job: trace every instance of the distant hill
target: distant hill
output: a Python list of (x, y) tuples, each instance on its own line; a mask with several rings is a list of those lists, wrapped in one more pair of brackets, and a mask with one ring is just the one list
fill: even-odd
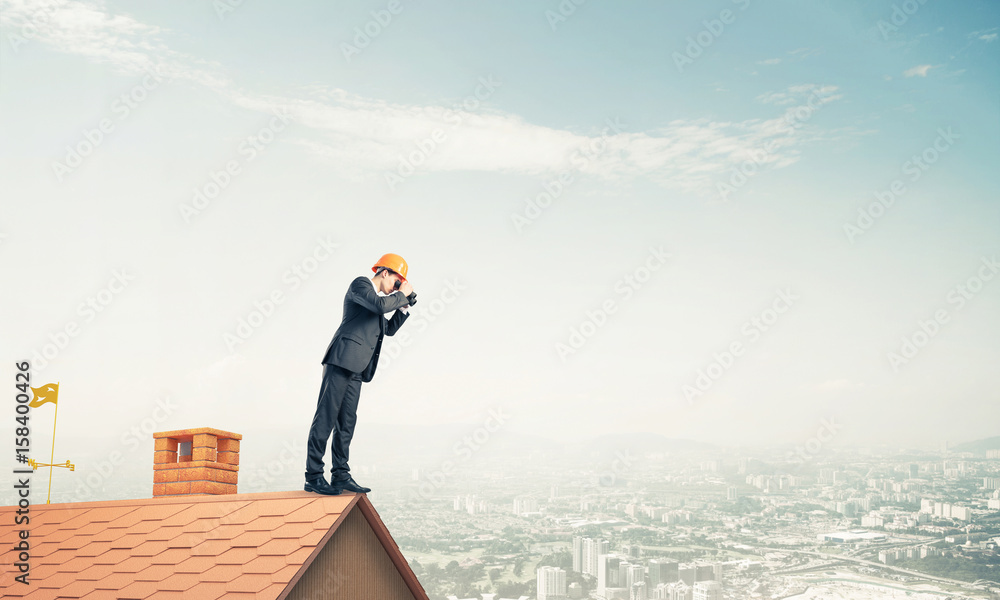
[(987, 438), (957, 445), (951, 449), (956, 452), (971, 452), (977, 454), (985, 454), (986, 450), (1000, 449), (1000, 436)]

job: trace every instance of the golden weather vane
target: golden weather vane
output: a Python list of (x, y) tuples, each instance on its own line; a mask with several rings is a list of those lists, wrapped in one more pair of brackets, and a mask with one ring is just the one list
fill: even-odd
[(47, 499), (46, 504), (50, 503), (52, 477), (52, 467), (62, 467), (67, 468), (71, 471), (75, 471), (75, 466), (68, 460), (64, 463), (58, 464), (54, 463), (54, 452), (58, 406), (59, 382), (44, 385), (37, 388), (32, 387), (34, 399), (27, 405), (32, 408), (37, 408), (47, 403), (52, 403), (56, 406), (54, 417), (53, 426), (52, 445), (50, 459), (50, 463), (42, 463), (29, 459), (28, 462), (32, 469), (36, 470), (40, 467), (49, 467), (49, 481)]

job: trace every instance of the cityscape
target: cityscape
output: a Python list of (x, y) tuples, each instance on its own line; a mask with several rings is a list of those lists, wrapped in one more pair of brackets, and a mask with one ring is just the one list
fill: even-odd
[[(874, 600), (903, 597), (918, 600), (1000, 600), (1000, 437), (937, 448), (844, 447), (827, 440), (798, 447), (732, 448), (644, 433), (607, 435), (570, 444), (504, 431), (471, 449), (447, 444), (462, 437), (440, 430), (427, 437), (374, 427), (357, 447), (356, 478), (374, 489), (368, 495), (431, 600), (771, 600)], [(145, 445), (130, 452), (103, 450), (92, 456), (81, 452), (77, 473), (58, 473), (51, 498), (56, 503), (151, 497), (152, 480)], [(238, 494), (299, 490), (304, 450), (280, 432), (243, 452)], [(8, 491), (3, 504), (17, 503)]]
[[(417, 469), (395, 493), (397, 500), (383, 499), (388, 524), (431, 597), (450, 600), (471, 598), (648, 600), (771, 599), (870, 599), (904, 597), (921, 599), (1000, 599), (1000, 450), (993, 448), (1000, 440), (994, 439), (934, 452), (874, 450), (826, 450), (803, 461), (783, 451), (719, 456), (706, 448), (670, 452), (600, 451), (559, 460), (552, 455), (500, 460), (455, 475), (451, 485), (439, 486), (433, 495), (420, 494), (420, 481), (429, 474)], [(449, 494), (452, 486), (474, 488), (475, 492)]]

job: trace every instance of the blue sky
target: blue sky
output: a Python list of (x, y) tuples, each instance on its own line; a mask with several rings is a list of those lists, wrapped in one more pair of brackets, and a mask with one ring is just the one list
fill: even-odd
[[(6, 282), (0, 305), (7, 363), (43, 350), (71, 322), (81, 329), (35, 376), (63, 382), (65, 435), (83, 438), (99, 421), (112, 438), (153, 414), (158, 396), (170, 395), (179, 405), (157, 428), (212, 426), (254, 436), (275, 428), (305, 436), (320, 381), (320, 358), (338, 323), (346, 285), (385, 251), (404, 255), (421, 299), (410, 322), (412, 336), (362, 392), (361, 423), (431, 424), (480, 422), (492, 406), (511, 411), (510, 430), (561, 439), (638, 430), (721, 443), (803, 442), (829, 416), (844, 424), (835, 443), (932, 445), (996, 435), (1000, 282), (987, 265), (1000, 251), (997, 181), (999, 7), (993, 3), (739, 2), (611, 3), (588, 0), (553, 26), (548, 16), (560, 3), (244, 3), (220, 17), (209, 2), (3, 2), (0, 64), (0, 122), (4, 209), (0, 219), (0, 264)], [(76, 308), (108, 285), (118, 268), (135, 276), (91, 322)], [(274, 290), (284, 299), (241, 344), (226, 341)], [(71, 147), (84, 150), (103, 120), (110, 128), (74, 169), (59, 169)], [(905, 339), (927, 342), (907, 362), (892, 364)], [(343, 51), (366, 26), (378, 33), (348, 59)], [(924, 341), (920, 325), (943, 309), (945, 321)], [(691, 397), (700, 375), (716, 363), (720, 376)], [(977, 290), (958, 306), (955, 289), (978, 277)], [(544, 209), (527, 208), (547, 191), (559, 190)], [(752, 337), (753, 318), (777, 319)], [(723, 355), (735, 342), (743, 349), (730, 366)], [(196, 191), (215, 196), (192, 213)], [(896, 185), (891, 206), (870, 207)], [(317, 267), (306, 280), (288, 272), (309, 265)], [(566, 353), (581, 327), (593, 333)], [(627, 296), (621, 282), (643, 277)], [(677, 54), (697, 55), (679, 69)]]

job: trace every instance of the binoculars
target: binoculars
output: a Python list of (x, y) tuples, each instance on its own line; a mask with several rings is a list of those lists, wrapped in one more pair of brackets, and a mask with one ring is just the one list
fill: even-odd
[[(416, 293), (412, 291), (408, 297), (410, 305), (415, 305), (416, 301)], [(399, 289), (401, 286), (401, 281), (397, 279), (394, 283), (394, 291)]]

